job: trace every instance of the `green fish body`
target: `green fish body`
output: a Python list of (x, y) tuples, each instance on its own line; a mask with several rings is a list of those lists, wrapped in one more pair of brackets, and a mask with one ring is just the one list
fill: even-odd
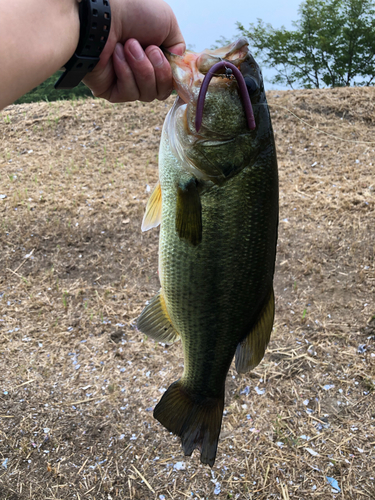
[[(273, 279), (275, 262), (278, 218), (278, 182), (276, 154), (271, 122), (259, 69), (249, 53), (245, 41), (241, 40), (218, 51), (205, 52), (189, 63), (197, 73), (179, 93), (186, 97), (186, 87), (190, 92), (188, 103), (178, 98), (164, 125), (159, 154), (159, 180), (146, 210), (143, 228), (148, 229), (161, 221), (159, 249), (159, 271), (161, 290), (145, 308), (138, 321), (138, 329), (159, 341), (172, 342), (181, 337), (184, 354), (184, 370), (181, 378), (170, 386), (155, 409), (154, 416), (170, 431), (180, 436), (185, 454), (190, 455), (195, 448), (201, 449), (201, 461), (212, 466), (215, 460), (224, 404), (225, 378), (235, 355), (237, 372), (245, 372), (256, 366), (262, 359), (271, 334), (274, 315)], [(217, 53), (237, 62), (243, 73), (251, 75), (257, 83), (257, 90), (251, 98), (256, 124), (255, 131), (248, 130), (236, 81), (219, 75), (211, 82), (205, 101), (202, 128), (198, 134), (193, 127), (197, 97), (202, 79), (204, 63), (209, 66), (211, 56), (215, 63)], [(181, 75), (180, 67), (186, 62), (186, 58), (175, 62), (174, 78), (183, 86), (187, 78)]]

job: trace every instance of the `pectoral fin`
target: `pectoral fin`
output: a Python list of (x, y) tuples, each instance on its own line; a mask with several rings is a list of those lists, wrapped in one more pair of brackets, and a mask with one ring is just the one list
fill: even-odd
[(158, 181), (147, 203), (146, 208), (145, 214), (143, 219), (141, 228), (143, 232), (158, 226), (161, 222), (162, 208), (162, 196), (160, 182)]
[(262, 359), (269, 341), (273, 325), (274, 317), (274, 293), (272, 288), (268, 301), (265, 304), (262, 310), (257, 323), (247, 336), (237, 347), (235, 355), (235, 365), (238, 373), (244, 373), (256, 367)]
[(185, 239), (195, 246), (199, 244), (202, 240), (202, 210), (200, 197), (195, 179), (192, 180), (183, 186), (184, 187), (179, 186), (177, 192), (176, 219), (176, 230), (180, 238)]
[(137, 322), (137, 326), (138, 330), (159, 342), (169, 343), (169, 344), (174, 342), (178, 339), (179, 335), (173, 326), (169, 317), (161, 289), (157, 294), (143, 310)]

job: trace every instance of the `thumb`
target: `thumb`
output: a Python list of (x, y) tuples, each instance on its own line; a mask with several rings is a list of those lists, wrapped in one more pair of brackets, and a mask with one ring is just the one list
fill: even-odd
[(178, 55), (182, 55), (186, 50), (186, 46), (184, 38), (181, 32), (176, 18), (172, 11), (170, 12), (171, 16), (170, 27), (169, 33), (165, 40), (164, 40), (162, 45), (168, 50), (173, 53)]
[(178, 55), (183, 55), (186, 49), (186, 47), (185, 42), (181, 42), (174, 45), (169, 46), (165, 44), (163, 44), (167, 50), (168, 50), (172, 53)]

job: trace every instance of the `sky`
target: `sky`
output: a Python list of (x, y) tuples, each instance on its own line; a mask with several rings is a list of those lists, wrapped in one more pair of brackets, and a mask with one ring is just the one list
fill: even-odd
[[(222, 36), (230, 39), (237, 34), (235, 22), (240, 21), (246, 29), (251, 22), (256, 23), (258, 17), (266, 23), (272, 24), (276, 28), (280, 28), (283, 24), (287, 29), (292, 29), (292, 21), (298, 19), (298, 8), (303, 0), (256, 0), (166, 0), (173, 10), (176, 16), (188, 47), (195, 51), (200, 51), (213, 45)], [(268, 68), (261, 68), (266, 82), (266, 89), (285, 89), (286, 87), (272, 85), (266, 80), (274, 74)]]

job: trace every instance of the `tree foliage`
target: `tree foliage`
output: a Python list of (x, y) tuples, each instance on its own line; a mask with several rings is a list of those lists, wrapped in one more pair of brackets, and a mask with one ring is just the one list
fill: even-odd
[(290, 31), (283, 27), (277, 29), (259, 19), (256, 25), (252, 23), (247, 30), (241, 23), (236, 23), (240, 33), (249, 39), (256, 56), (260, 58), (265, 66), (273, 68), (278, 72), (271, 83), (283, 83), (292, 87), (297, 84), (307, 88), (314, 88), (359, 85), (375, 85), (375, 4), (374, 0), (306, 0), (299, 7), (299, 20), (293, 22), (294, 29)]
[(27, 103), (43, 101), (72, 100), (80, 98), (84, 98), (88, 96), (92, 96), (91, 90), (82, 83), (81, 83), (75, 88), (67, 90), (58, 90), (54, 89), (54, 85), (63, 71), (58, 71), (44, 82), (17, 100), (15, 104)]

